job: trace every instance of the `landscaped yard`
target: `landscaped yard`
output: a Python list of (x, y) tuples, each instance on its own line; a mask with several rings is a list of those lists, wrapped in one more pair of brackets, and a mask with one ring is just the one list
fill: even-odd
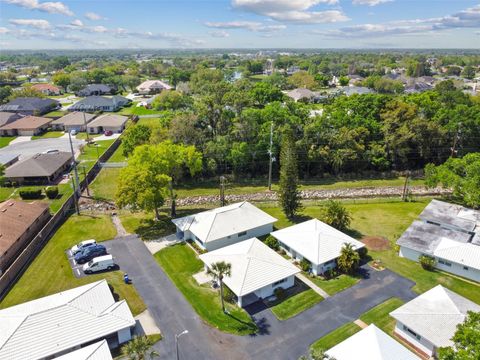
[(56, 110), (43, 115), (43, 117), (55, 118), (59, 118), (65, 115), (68, 112), (57, 110)]
[(92, 167), (97, 160), (99, 156), (101, 156), (112, 144), (116, 140), (113, 139), (109, 140), (105, 140), (95, 141), (96, 146), (93, 144), (89, 145), (85, 145), (82, 149), (82, 153), (76, 160), (80, 162), (79, 166), (85, 166), (87, 171)]
[(123, 155), (123, 144), (122, 142), (119, 146), (108, 160), (107, 162), (124, 162), (128, 159)]
[(309, 279), (313, 282), (319, 287), (332, 296), (339, 292), (344, 290), (354, 285), (359, 282), (361, 278), (358, 276), (353, 276), (345, 274), (341, 274), (335, 278), (327, 279), (329, 280), (321, 278), (323, 277), (307, 275)]
[(63, 131), (48, 131), (40, 135), (32, 136), (32, 140), (48, 138), (57, 138), (62, 136), (66, 133)]
[(310, 308), (323, 300), (323, 297), (318, 294), (312, 289), (308, 289), (289, 297), (278, 304), (269, 308), (279, 320), (285, 320), (290, 318)]
[(201, 271), (204, 266), (202, 261), (200, 261), (192, 249), (187, 244), (180, 244), (168, 247), (156, 253), (154, 256), (156, 260), (179, 290), (180, 290), (201, 318), (212, 326), (229, 333), (238, 334), (252, 334), (256, 332), (257, 328), (247, 313), (235, 305), (227, 303), (226, 304), (229, 315), (223, 313), (217, 289), (213, 290), (207, 285), (200, 286), (196, 282), (192, 275)]
[(114, 201), (117, 188), (117, 179), (119, 175), (121, 168), (103, 168), (99, 173), (95, 179), (90, 185), (90, 188), (93, 192), (93, 196), (97, 198), (107, 200)]
[(134, 213), (126, 211), (119, 214), (119, 216), (125, 229), (130, 233), (136, 233), (144, 240), (152, 240), (175, 233), (176, 229), (174, 224), (171, 222), (171, 218), (165, 213), (160, 213), (160, 219), (154, 221), (154, 214), (152, 213), (138, 212)]
[(134, 315), (141, 313), (146, 307), (134, 286), (124, 284), (122, 271), (115, 271), (96, 275), (92, 275), (79, 279), (75, 278), (64, 251), (82, 240), (93, 238), (99, 241), (111, 239), (116, 235), (116, 231), (109, 217), (105, 216), (99, 216), (83, 215), (79, 216), (73, 215), (65, 222), (47, 244), (22, 276), (17, 283), (0, 304), (0, 308), (4, 308), (89, 283), (105, 278), (122, 299), (126, 299)]
[[(70, 183), (58, 185), (59, 193), (56, 199), (49, 199), (44, 195), (41, 200), (49, 203), (51, 212), (55, 212), (59, 210), (68, 197), (72, 194), (73, 190), (71, 187)], [(5, 200), (9, 198), (12, 198), (17, 200), (21, 200), (19, 193), (22, 187), (15, 188), (11, 187), (0, 187), (0, 202)], [(40, 189), (44, 190), (47, 185), (39, 186), (25, 186), (31, 189)]]
[(2, 148), (8, 146), (10, 142), (16, 138), (16, 136), (0, 136), (0, 148)]
[(312, 344), (311, 347), (316, 350), (327, 350), (350, 337), (361, 330), (361, 328), (352, 322), (345, 324), (321, 338)]
[(15, 190), (15, 188), (9, 187), (0, 187), (0, 202), (1, 202), (7, 199), (12, 195)]

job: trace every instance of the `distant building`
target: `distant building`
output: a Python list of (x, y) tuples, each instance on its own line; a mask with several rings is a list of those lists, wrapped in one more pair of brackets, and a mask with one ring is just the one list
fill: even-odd
[(1, 127), (10, 123), (14, 121), (19, 119), (24, 116), (24, 115), (17, 113), (4, 112), (0, 112), (0, 127)]
[(0, 112), (6, 112), (17, 113), (27, 115), (42, 115), (44, 114), (60, 108), (60, 104), (57, 100), (31, 97), (20, 97), (22, 98), (17, 98), (3, 105), (0, 105)]
[[(11, 200), (6, 200), (0, 204), (0, 276), (17, 257), (46, 223), (50, 217), (49, 208), (48, 204), (43, 202), (37, 202), (29, 203), (21, 201)], [(0, 325), (3, 333), (3, 326)]]
[(86, 132), (86, 125), (96, 117), (96, 115), (84, 112), (73, 112), (67, 114), (56, 120), (52, 121), (51, 125), (53, 129), (58, 130), (63, 130), (67, 132), (74, 130), (78, 132)]
[(83, 112), (87, 111), (90, 112), (103, 111), (112, 112), (117, 111), (124, 106), (130, 103), (132, 101), (124, 97), (115, 95), (111, 97), (95, 96), (89, 96), (79, 101), (68, 108), (68, 111), (79, 111)]
[(0, 128), (0, 136), (31, 136), (38, 135), (46, 131), (50, 125), (53, 119), (49, 118), (34, 116), (25, 116), (15, 121), (1, 127)]
[(308, 102), (313, 101), (316, 96), (316, 93), (308, 89), (304, 88), (298, 88), (284, 93), (290, 98), (296, 102), (301, 101)]
[(60, 95), (62, 90), (58, 87), (54, 85), (45, 83), (38, 83), (40, 84), (35, 84), (31, 86), (31, 88), (40, 92), (48, 96), (53, 96)]
[(85, 97), (89, 96), (93, 96), (104, 95), (112, 94), (116, 91), (115, 90), (114, 88), (108, 85), (102, 84), (90, 84), (85, 87), (76, 93), (77, 96)]
[(63, 173), (69, 169), (73, 160), (71, 153), (67, 152), (54, 152), (52, 153), (43, 153), (34, 155), (24, 160), (22, 160), (14, 164), (5, 170), (5, 177), (8, 181), (17, 183), (18, 184), (51, 184)]
[(166, 83), (160, 80), (147, 80), (142, 83), (136, 88), (137, 90), (140, 94), (155, 94), (160, 92), (164, 90), (171, 90), (173, 87)]
[(122, 133), (125, 127), (129, 117), (125, 116), (114, 114), (105, 114), (101, 115), (87, 124), (87, 132), (93, 134), (97, 134), (102, 133), (106, 131), (111, 131), (114, 133)]
[(359, 95), (370, 94), (375, 93), (375, 91), (371, 89), (366, 87), (354, 86), (345, 86), (347, 87), (342, 87), (341, 90), (346, 96), (350, 96), (355, 94)]

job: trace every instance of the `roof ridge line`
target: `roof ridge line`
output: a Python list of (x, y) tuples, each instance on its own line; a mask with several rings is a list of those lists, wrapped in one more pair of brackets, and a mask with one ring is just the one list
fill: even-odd
[(23, 320), (20, 323), (16, 328), (7, 338), (0, 347), (0, 349), (4, 349), (3, 348), (13, 336), (18, 330), (21, 326), (27, 319), (31, 314), (24, 316)]
[(247, 259), (247, 264), (246, 269), (247, 271), (245, 271), (244, 276), (242, 280), (240, 288), (240, 292), (243, 293), (243, 288), (246, 280), (246, 276), (247, 276), (248, 270), (251, 260), (251, 258), (249, 257), (247, 257), (248, 261)]
[(217, 216), (217, 213), (214, 213), (214, 216), (210, 225), (210, 226), (209, 230), (204, 240), (204, 242), (207, 242), (210, 234), (212, 230), (213, 226), (213, 222), (214, 223)]
[(94, 350), (87, 356), (86, 360), (91, 359), (92, 357), (96, 352), (103, 344), (106, 340), (104, 338), (103, 340), (97, 343), (91, 344), (93, 345), (98, 344)]

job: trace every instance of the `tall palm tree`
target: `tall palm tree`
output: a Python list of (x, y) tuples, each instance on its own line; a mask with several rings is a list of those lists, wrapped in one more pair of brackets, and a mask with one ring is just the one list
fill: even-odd
[(152, 359), (159, 356), (158, 352), (152, 349), (153, 344), (150, 338), (146, 336), (136, 336), (121, 348), (122, 354), (128, 357), (129, 360), (146, 360), (147, 358)]
[(353, 247), (353, 245), (349, 243), (345, 243), (342, 248), (340, 255), (337, 261), (340, 269), (341, 270), (346, 273), (352, 273), (358, 268), (360, 261), (360, 257), (357, 251)]
[(224, 313), (226, 312), (225, 307), (223, 295), (223, 280), (225, 276), (230, 276), (231, 274), (231, 264), (223, 261), (219, 261), (221, 262), (217, 262), (210, 265), (207, 271), (207, 274), (209, 274), (219, 281), (220, 287), (220, 295), (221, 299), (222, 309)]

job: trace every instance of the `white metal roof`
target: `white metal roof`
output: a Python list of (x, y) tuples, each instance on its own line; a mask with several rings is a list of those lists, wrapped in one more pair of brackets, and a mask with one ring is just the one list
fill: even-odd
[(270, 233), (279, 241), (291, 248), (314, 264), (318, 265), (337, 258), (340, 254), (341, 250), (345, 243), (349, 243), (353, 245), (354, 249), (358, 249), (364, 247), (363, 243), (324, 223), (316, 219), (312, 219), (280, 230)]
[(135, 321), (125, 300), (116, 303), (105, 279), (93, 283), (0, 310), (0, 359), (21, 360), (44, 358), (74, 347), (103, 337), (121, 330), (135, 325)]
[(465, 298), (439, 285), (419, 296), (390, 313), (390, 315), (438, 347), (452, 346), (451, 339), (455, 332), (457, 325), (464, 322), (468, 311), (480, 312), (480, 306)]
[(190, 231), (204, 243), (240, 233), (252, 229), (269, 224), (272, 224), (278, 220), (248, 202), (241, 202), (199, 213), (189, 216), (172, 220), (175, 225), (182, 231)]
[(113, 360), (106, 340), (102, 340), (91, 345), (87, 346), (66, 354), (57, 358), (57, 360)]
[(358, 332), (332, 348), (325, 353), (337, 360), (355, 360), (359, 359), (378, 360), (419, 360), (420, 358), (377, 327), (373, 324)]
[(208, 266), (214, 263), (221, 261), (231, 264), (231, 276), (224, 278), (224, 283), (238, 296), (246, 295), (266, 286), (300, 272), (298, 268), (278, 254), (256, 238), (252, 238), (247, 240), (200, 255), (200, 259)]
[(434, 256), (450, 261), (472, 268), (480, 270), (480, 246), (469, 243), (462, 243), (449, 239), (443, 238), (440, 242), (436, 248), (433, 253)]

